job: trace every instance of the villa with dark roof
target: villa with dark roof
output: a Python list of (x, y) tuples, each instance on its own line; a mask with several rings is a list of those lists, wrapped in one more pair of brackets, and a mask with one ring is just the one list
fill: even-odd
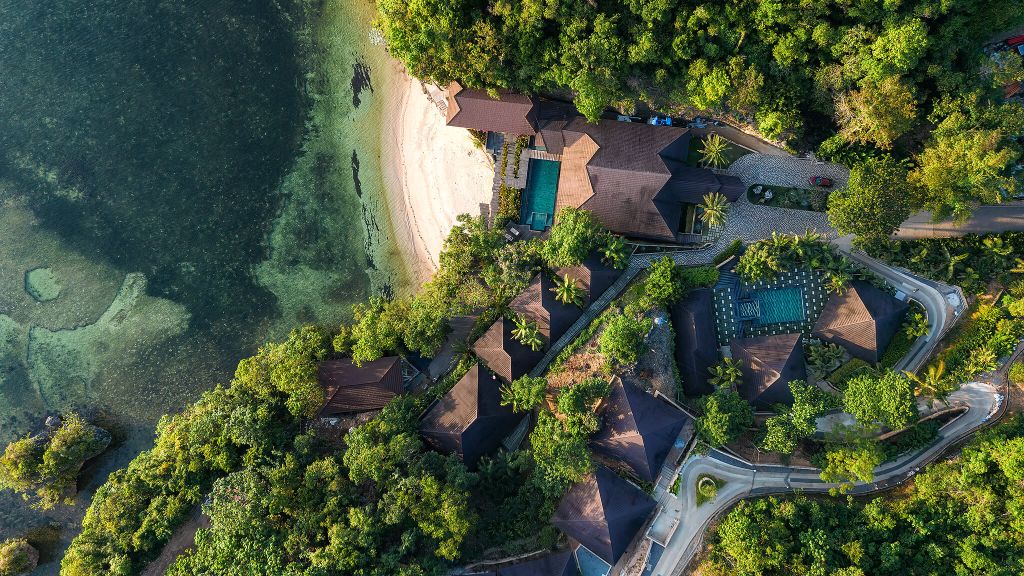
[(653, 483), (660, 473), (666, 457), (686, 424), (690, 422), (690, 418), (676, 407), (643, 391), (633, 383), (617, 378), (613, 381), (609, 395), (604, 401), (602, 427), (589, 441), (594, 454), (614, 462), (623, 464), (641, 480)]
[(505, 90), (498, 91), (496, 99), (487, 92), (482, 90), (466, 89), (457, 82), (453, 82), (449, 87), (447, 93), (447, 108), (446, 121), (447, 125), (491, 132), (505, 133), (517, 135), (535, 135), (538, 119), (537, 101), (529, 96)]
[(714, 308), (714, 294), (712, 289), (706, 288), (691, 291), (672, 307), (672, 319), (676, 340), (675, 353), (682, 380), (684, 392), (687, 397), (698, 397), (714, 392), (714, 386), (708, 382), (710, 377), (709, 369), (720, 362), (721, 357), (717, 341)]
[(568, 490), (562, 499), (552, 519), (552, 524), (613, 567), (630, 545), (655, 507), (655, 501), (639, 488), (602, 466), (598, 466), (592, 474)]
[(768, 409), (774, 404), (792, 405), (794, 399), (788, 385), (792, 380), (806, 380), (806, 367), (801, 340), (801, 334), (795, 333), (732, 340), (730, 346), (733, 359), (739, 361), (742, 377), (739, 387), (739, 395), (759, 409)]
[(574, 279), (580, 287), (588, 293), (584, 302), (584, 306), (589, 306), (609, 288), (621, 274), (621, 270), (616, 270), (605, 265), (602, 261), (600, 254), (594, 252), (578, 266), (560, 268), (556, 273), (563, 278), (568, 277)]
[(404, 391), (400, 357), (393, 356), (383, 358), (357, 366), (349, 359), (325, 360), (318, 365), (318, 380), (324, 391), (325, 403), (318, 414), (322, 417), (330, 417), (381, 409), (393, 398)]
[(501, 317), (489, 327), (487, 331), (471, 346), (477, 357), (484, 361), (489, 369), (506, 382), (510, 382), (528, 373), (540, 360), (544, 354), (542, 350), (535, 351), (519, 342), (512, 334), (516, 324), (510, 319)]
[(868, 282), (857, 280), (852, 282), (845, 292), (831, 296), (813, 328), (812, 335), (824, 341), (842, 346), (853, 356), (871, 363), (878, 363), (893, 337), (901, 327), (909, 306)]
[(565, 304), (558, 301), (553, 290), (555, 286), (554, 280), (546, 274), (537, 274), (525, 290), (515, 297), (509, 304), (509, 309), (530, 321), (536, 323), (541, 334), (548, 345), (562, 336), (582, 314), (582, 309), (573, 304)]
[(474, 467), (481, 457), (495, 450), (522, 419), (521, 415), (516, 415), (510, 407), (501, 405), (500, 385), (497, 379), (479, 364), (475, 364), (452, 389), (429, 409), (420, 420), (419, 432), (432, 448), (442, 453), (458, 455), (467, 466)]

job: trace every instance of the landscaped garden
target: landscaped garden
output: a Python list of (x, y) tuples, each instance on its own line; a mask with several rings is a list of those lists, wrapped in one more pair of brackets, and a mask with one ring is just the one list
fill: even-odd
[(773, 207), (823, 212), (827, 209), (828, 204), (829, 190), (821, 188), (809, 189), (758, 184), (751, 186), (747, 189), (747, 198), (751, 203)]

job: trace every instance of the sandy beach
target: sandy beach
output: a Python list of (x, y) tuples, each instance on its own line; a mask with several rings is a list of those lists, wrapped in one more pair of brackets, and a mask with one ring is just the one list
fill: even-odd
[(420, 82), (409, 77), (400, 64), (394, 62), (394, 80), (389, 82), (384, 108), (391, 117), (384, 120), (381, 130), (381, 160), (389, 210), (397, 245), (402, 249), (407, 269), (418, 284), (426, 280), (436, 270), (444, 240), (459, 214), (481, 215), (481, 205), (490, 205), (493, 173), (490, 157), (474, 143), (466, 130), (447, 126), (441, 112), (424, 92)]

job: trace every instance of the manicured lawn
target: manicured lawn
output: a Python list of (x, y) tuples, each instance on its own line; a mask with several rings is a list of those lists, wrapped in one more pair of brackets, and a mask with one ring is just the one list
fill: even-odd
[[(748, 187), (747, 196), (751, 203), (776, 207), (823, 212), (827, 209), (828, 190), (819, 188), (813, 189), (794, 188), (768, 185), (760, 185), (763, 192), (759, 195), (752, 192), (756, 186)], [(767, 201), (763, 200), (765, 190), (772, 190), (773, 197)]]
[[(699, 167), (703, 167), (703, 157), (701, 153), (703, 138), (697, 138), (691, 141), (686, 162), (688, 166)], [(729, 146), (726, 149), (726, 164), (719, 168), (726, 168), (741, 157), (752, 152), (746, 149), (729, 142)]]

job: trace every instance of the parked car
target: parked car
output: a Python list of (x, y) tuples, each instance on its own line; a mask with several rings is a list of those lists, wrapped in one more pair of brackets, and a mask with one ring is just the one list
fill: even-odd
[(672, 118), (664, 116), (659, 116), (655, 115), (648, 120), (648, 124), (655, 125), (672, 126)]
[(830, 178), (822, 176), (811, 176), (808, 180), (811, 185), (829, 188), (833, 186), (833, 182)]

